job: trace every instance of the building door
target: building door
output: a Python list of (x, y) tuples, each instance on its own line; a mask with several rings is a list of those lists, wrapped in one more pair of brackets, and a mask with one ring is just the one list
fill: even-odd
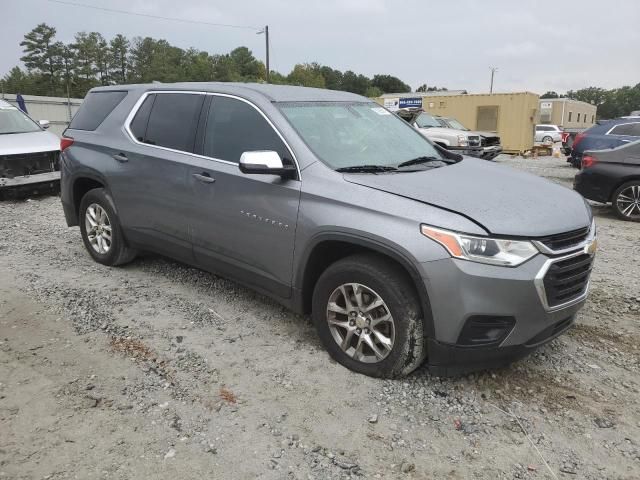
[(477, 121), (476, 130), (481, 131), (497, 132), (498, 120), (498, 105), (494, 106), (479, 106), (477, 109)]

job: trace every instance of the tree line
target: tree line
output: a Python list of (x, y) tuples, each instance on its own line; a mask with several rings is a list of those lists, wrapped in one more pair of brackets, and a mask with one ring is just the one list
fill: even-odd
[(582, 101), (597, 106), (597, 115), (598, 119), (610, 119), (628, 115), (633, 111), (640, 110), (640, 82), (634, 86), (625, 86), (608, 90), (597, 87), (592, 87), (576, 90), (569, 90), (563, 96), (554, 91), (549, 91), (539, 97), (542, 99), (555, 98), (567, 98)]
[[(165, 40), (146, 37), (136, 37), (129, 39), (120, 33), (107, 41), (99, 32), (80, 32), (75, 35), (73, 42), (66, 44), (56, 39), (56, 29), (42, 22), (26, 34), (20, 44), (23, 48), (22, 62), (25, 68), (16, 65), (2, 80), (3, 91), (34, 95), (84, 97), (87, 91), (95, 86), (134, 83), (193, 81), (214, 81), (265, 82), (266, 72), (264, 63), (257, 59), (247, 47), (239, 47), (226, 54), (213, 54), (193, 48), (183, 49), (172, 45)], [(347, 91), (371, 97), (375, 97), (388, 92), (411, 92), (411, 87), (393, 75), (377, 74), (371, 78), (349, 70), (344, 72), (318, 63), (303, 63), (295, 65), (290, 74), (284, 75), (276, 71), (270, 71), (270, 83), (287, 84)], [(436, 89), (422, 85), (424, 89)]]

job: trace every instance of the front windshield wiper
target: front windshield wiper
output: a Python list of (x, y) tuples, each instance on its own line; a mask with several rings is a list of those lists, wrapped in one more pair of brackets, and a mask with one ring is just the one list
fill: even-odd
[(337, 168), (335, 171), (340, 172), (355, 172), (372, 173), (394, 171), (398, 169), (396, 167), (379, 165), (352, 165), (354, 166), (349, 166)]
[(410, 160), (403, 162), (398, 165), (398, 168), (420, 164), (436, 162), (448, 163), (441, 158), (430, 156), (421, 156)]

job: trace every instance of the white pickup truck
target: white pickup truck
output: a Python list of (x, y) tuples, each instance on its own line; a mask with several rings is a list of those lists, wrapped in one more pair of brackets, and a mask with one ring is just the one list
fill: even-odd
[(432, 142), (449, 150), (453, 150), (463, 154), (491, 160), (503, 151), (500, 142), (500, 138), (496, 133), (473, 131), (469, 130), (454, 118), (433, 116), (419, 108), (398, 109), (395, 113), (413, 126)]

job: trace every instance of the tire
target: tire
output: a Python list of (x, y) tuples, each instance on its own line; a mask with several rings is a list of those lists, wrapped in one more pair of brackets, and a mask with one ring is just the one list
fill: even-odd
[[(405, 376), (417, 368), (425, 358), (426, 351), (422, 310), (413, 284), (403, 270), (393, 262), (380, 256), (372, 254), (357, 254), (335, 262), (322, 273), (314, 288), (312, 306), (312, 318), (321, 341), (332, 358), (352, 371), (374, 377), (385, 378), (395, 378)], [(346, 338), (350, 329), (352, 333), (344, 351), (338, 342)], [(379, 300), (384, 303), (366, 312), (365, 310)], [(384, 348), (383, 337), (390, 341), (386, 344), (391, 348)], [(377, 355), (369, 342), (373, 344), (382, 356)], [(351, 310), (345, 299), (345, 292), (351, 304)], [(360, 311), (361, 315), (352, 316), (354, 311)], [(357, 304), (356, 292), (362, 301)]]
[[(89, 191), (84, 195), (80, 203), (79, 222), (81, 233), (85, 247), (95, 261), (104, 265), (111, 266), (121, 265), (130, 262), (136, 256), (136, 252), (127, 245), (117, 216), (112, 198), (103, 188), (97, 188)], [(91, 222), (98, 226), (92, 228)], [(109, 229), (111, 234), (109, 240)]]
[(545, 143), (549, 142), (553, 144), (554, 142), (552, 137), (550, 136), (546, 136), (542, 138), (542, 143)]
[(612, 197), (612, 207), (616, 215), (623, 220), (629, 221), (640, 222), (640, 180), (632, 180), (620, 186), (614, 193)]

